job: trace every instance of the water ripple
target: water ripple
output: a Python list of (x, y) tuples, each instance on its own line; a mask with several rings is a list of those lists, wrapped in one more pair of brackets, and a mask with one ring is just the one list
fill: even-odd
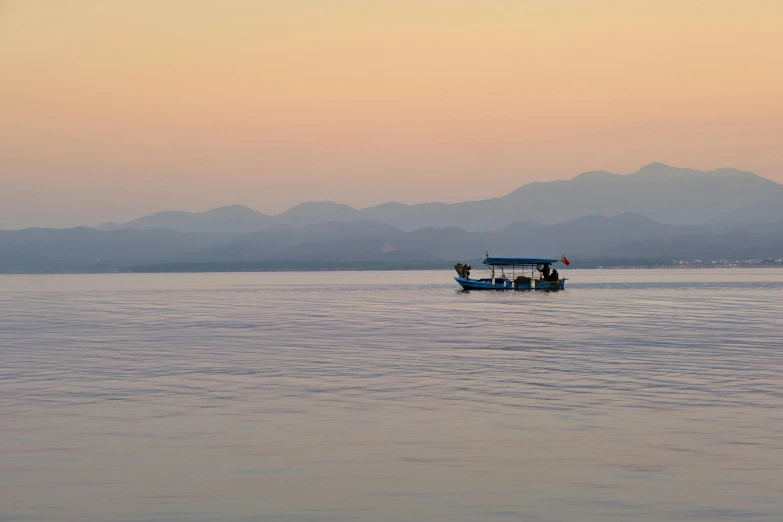
[(3, 276), (0, 283), (0, 520), (482, 520), (782, 520), (783, 512), (782, 384), (783, 270), (572, 271), (565, 293), (461, 292), (446, 272), (45, 276)]

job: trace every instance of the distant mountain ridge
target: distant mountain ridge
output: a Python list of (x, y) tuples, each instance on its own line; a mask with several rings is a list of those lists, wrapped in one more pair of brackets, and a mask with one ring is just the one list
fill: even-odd
[(568, 222), (548, 225), (532, 222), (520, 222), (489, 232), (467, 231), (458, 227), (438, 228), (427, 227), (412, 231), (373, 221), (333, 221), (301, 226), (284, 225), (244, 234), (208, 234), (186, 233), (163, 229), (102, 231), (83, 227), (71, 229), (28, 229), (20, 231), (0, 231), (0, 272), (13, 273), (80, 271), (168, 270), (173, 266), (208, 266), (215, 264), (260, 263), (268, 269), (335, 267), (380, 266), (387, 268), (412, 266), (447, 267), (458, 261), (474, 261), (482, 258), (485, 250), (496, 256), (520, 255), (557, 258), (564, 253), (573, 260), (585, 257), (672, 259), (761, 259), (783, 257), (783, 221), (764, 225), (737, 225), (721, 229), (663, 224), (632, 212), (613, 217), (587, 216)]
[(194, 213), (182, 211), (166, 211), (160, 212), (124, 223), (109, 222), (98, 225), (97, 229), (106, 231), (110, 230), (131, 229), (138, 230), (165, 229), (188, 233), (247, 233), (274, 225), (271, 217), (241, 205), (233, 205), (202, 212)]
[(267, 215), (239, 205), (194, 213), (178, 211), (161, 212), (125, 223), (105, 223), (97, 228), (0, 230), (0, 272), (91, 271), (131, 270), (135, 267), (253, 263), (274, 268), (294, 266), (318, 267), (323, 264), (354, 267), (362, 263), (389, 268), (396, 266), (436, 266), (479, 258), (486, 249), (494, 255), (570, 256), (634, 259), (759, 259), (783, 257), (783, 185), (748, 172), (726, 169), (703, 172), (653, 163), (628, 176), (599, 171), (582, 173), (571, 180), (529, 183), (500, 198), (452, 204), (436, 203), (409, 205), (391, 202), (360, 210), (333, 202), (305, 202), (277, 215)]
[(491, 231), (519, 222), (561, 223), (592, 215), (610, 217), (632, 212), (664, 224), (679, 225), (707, 225), (748, 224), (783, 220), (783, 185), (749, 172), (732, 169), (717, 169), (709, 172), (673, 167), (660, 163), (652, 163), (632, 174), (622, 175), (601, 171), (585, 172), (569, 180), (529, 183), (502, 197), (461, 203), (429, 203), (410, 205), (392, 202), (359, 210), (346, 205), (330, 202), (304, 202), (278, 215), (267, 215), (243, 206), (224, 207), (201, 213), (176, 212), (161, 212), (125, 223), (105, 223), (96, 227), (101, 230), (135, 229), (139, 230), (160, 228), (184, 232), (227, 233), (239, 234), (268, 229), (281, 225), (305, 226), (327, 221), (378, 221), (410, 232), (425, 227), (445, 228), (458, 227), (470, 231)]

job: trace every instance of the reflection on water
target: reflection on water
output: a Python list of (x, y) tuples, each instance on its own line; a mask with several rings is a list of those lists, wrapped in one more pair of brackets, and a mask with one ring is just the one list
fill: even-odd
[(746, 519), (783, 521), (783, 270), (758, 270), (569, 271), (567, 290), (559, 293), (463, 292), (446, 272), (276, 274), (1, 276), (0, 283), (0, 520), (60, 521), (439, 520), (633, 521)]

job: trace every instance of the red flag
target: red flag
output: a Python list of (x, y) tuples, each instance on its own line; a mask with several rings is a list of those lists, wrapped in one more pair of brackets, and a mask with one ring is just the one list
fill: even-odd
[(561, 261), (566, 267), (570, 266), (570, 263), (567, 258), (563, 255), (561, 259)]

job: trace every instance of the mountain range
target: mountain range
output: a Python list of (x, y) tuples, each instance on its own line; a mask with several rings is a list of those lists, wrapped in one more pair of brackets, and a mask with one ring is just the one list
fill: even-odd
[(266, 215), (242, 206), (225, 207), (201, 213), (161, 212), (126, 223), (105, 223), (96, 228), (0, 230), (0, 272), (93, 271), (186, 269), (190, 266), (208, 269), (231, 269), (240, 265), (276, 269), (291, 267), (384, 267), (447, 266), (457, 261), (480, 261), (486, 249), (494, 255), (527, 255), (635, 259), (733, 259), (783, 257), (783, 186), (754, 174), (730, 169), (705, 172), (675, 168), (656, 163), (625, 176), (601, 172), (584, 173), (569, 181), (528, 184), (501, 198), (454, 204), (432, 203), (417, 205), (390, 203), (360, 210), (330, 202), (305, 202), (279, 215)]
[(577, 263), (580, 257), (625, 259), (647, 258), (663, 261), (673, 259), (735, 259), (783, 257), (783, 221), (764, 225), (748, 225), (717, 229), (705, 227), (661, 224), (632, 212), (613, 217), (587, 216), (570, 222), (546, 225), (530, 222), (517, 223), (491, 232), (473, 232), (458, 228), (425, 228), (406, 232), (389, 224), (369, 221), (326, 222), (299, 227), (280, 225), (271, 229), (243, 234), (186, 233), (163, 229), (102, 231), (83, 227), (62, 230), (32, 229), (17, 231), (0, 231), (0, 272), (20, 273), (61, 271), (90, 272), (147, 270), (153, 265), (163, 271), (188, 269), (189, 264), (211, 270), (233, 269), (242, 264), (272, 269), (286, 269), (292, 266), (310, 268), (423, 267), (447, 267), (457, 261), (479, 262), (485, 249), (496, 255), (532, 255), (555, 258), (565, 253)]
[(103, 223), (96, 228), (103, 230), (163, 228), (183, 232), (243, 233), (272, 228), (278, 225), (302, 226), (327, 221), (375, 221), (392, 225), (408, 232), (426, 227), (444, 228), (454, 226), (470, 231), (491, 231), (519, 222), (532, 221), (549, 224), (565, 222), (589, 215), (613, 216), (633, 212), (664, 224), (717, 226), (750, 224), (756, 222), (771, 222), (783, 220), (783, 185), (749, 172), (732, 169), (719, 169), (707, 172), (672, 167), (659, 163), (653, 163), (628, 176), (599, 171), (583, 173), (570, 180), (532, 183), (525, 185), (502, 197), (461, 203), (429, 203), (410, 205), (393, 202), (358, 210), (335, 202), (305, 202), (277, 215), (267, 215), (243, 206), (231, 206), (199, 213), (177, 212), (161, 212), (125, 223)]

